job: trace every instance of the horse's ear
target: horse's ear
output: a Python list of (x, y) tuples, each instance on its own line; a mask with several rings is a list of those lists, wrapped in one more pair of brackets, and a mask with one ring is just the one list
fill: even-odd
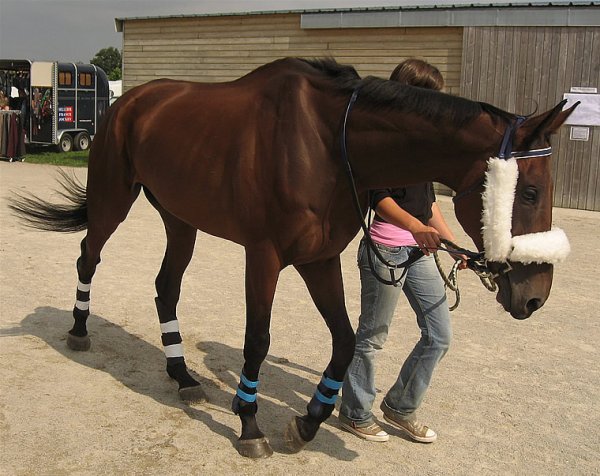
[(556, 106), (553, 111), (558, 109), (558, 112), (552, 119), (544, 129), (544, 132), (548, 135), (554, 134), (562, 125), (572, 113), (575, 109), (580, 103), (580, 101), (578, 101), (566, 110), (562, 111), (563, 106), (566, 104), (567, 100), (565, 99)]
[(531, 130), (530, 134), (534, 136), (541, 136), (542, 134), (549, 136), (555, 133), (580, 103), (579, 101), (569, 108), (563, 111), (562, 109), (567, 102), (566, 98), (558, 104), (552, 109), (538, 116), (532, 118), (527, 121), (524, 126)]

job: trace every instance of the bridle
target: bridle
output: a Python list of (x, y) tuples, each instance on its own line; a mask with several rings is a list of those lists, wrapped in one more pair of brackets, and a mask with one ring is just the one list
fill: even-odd
[[(505, 130), (499, 151), (496, 157), (489, 160), (507, 161), (513, 159), (518, 160), (541, 157), (546, 157), (552, 155), (552, 148), (550, 147), (520, 151), (512, 151), (515, 134), (528, 117), (519, 115), (510, 123)], [(478, 272), (485, 273), (490, 277), (494, 278), (507, 273), (513, 269), (511, 265), (507, 259), (495, 265), (496, 269), (493, 273), (489, 266), (489, 261), (486, 257), (486, 251), (480, 253), (478, 261)], [(467, 196), (485, 186), (488, 179), (488, 172), (479, 180), (474, 184), (454, 196), (452, 200), (454, 205)]]
[[(552, 154), (552, 147), (522, 151), (512, 151), (514, 137), (518, 129), (525, 121), (528, 117), (518, 115), (513, 123), (509, 124), (505, 131), (497, 158), (507, 160), (511, 158), (520, 159), (524, 159), (549, 156)], [(454, 205), (460, 200), (481, 188), (485, 183), (485, 176), (464, 190), (456, 194), (452, 199)]]
[[(360, 87), (356, 87), (353, 91), (347, 105), (343, 119), (340, 141), (342, 157), (350, 184), (355, 208), (358, 215), (363, 233), (363, 241), (368, 248), (367, 253), (370, 268), (376, 279), (385, 284), (397, 286), (404, 276), (409, 266), (424, 255), (418, 247), (413, 248), (406, 261), (398, 264), (388, 262), (381, 254), (370, 236), (369, 227), (365, 222), (347, 150), (347, 124), (349, 115), (357, 99)], [(518, 129), (526, 120), (527, 116), (516, 116), (515, 120), (506, 128), (497, 158), (490, 158), (488, 171), (483, 178), (465, 190), (453, 197), (453, 204), (486, 185), (492, 173), (491, 168), (492, 161), (497, 161), (514, 166), (516, 175), (514, 179), (516, 187), (516, 178), (518, 171), (515, 160), (549, 156), (553, 153), (551, 147), (521, 151), (512, 151), (514, 138)], [(512, 268), (508, 260), (509, 255), (499, 263), (495, 272), (490, 269), (489, 264), (490, 260), (484, 248), (484, 252), (474, 252), (457, 246), (446, 240), (441, 240), (445, 247), (441, 247), (434, 251), (444, 251), (454, 255), (462, 254), (467, 256), (467, 266), (477, 273), (487, 289), (494, 290), (484, 280), (493, 284), (493, 279), (502, 274), (508, 273)], [(562, 230), (556, 229), (548, 232), (510, 237), (514, 241), (521, 237), (528, 239), (533, 235), (538, 235), (535, 239), (552, 238), (546, 234), (552, 234), (553, 239), (558, 236), (563, 241), (559, 247), (567, 248), (559, 251), (560, 256), (553, 259), (560, 261), (568, 252), (568, 241)], [(375, 270), (369, 249), (387, 269), (390, 275), (390, 280), (380, 277)], [(400, 277), (396, 278), (395, 273), (399, 268), (405, 268)], [(368, 222), (369, 224), (371, 210), (369, 206)], [(485, 203), (485, 190), (482, 195)], [(514, 189), (512, 199), (514, 202)], [(520, 238), (520, 242), (526, 241)], [(549, 260), (540, 262), (552, 262)], [(510, 225), (508, 232), (510, 234)]]
[[(553, 227), (547, 231), (521, 234), (516, 236), (512, 236), (513, 220), (513, 210), (519, 176), (518, 160), (548, 157), (553, 153), (551, 147), (518, 151), (512, 151), (513, 136), (526, 118), (518, 115), (515, 121), (508, 126), (505, 131), (498, 157), (489, 157), (483, 183), (484, 189), (481, 195), (482, 203), (482, 232), (484, 256), (486, 263), (494, 263), (495, 272), (504, 274), (511, 270), (511, 263), (533, 264), (554, 264), (563, 261), (570, 252), (569, 240), (563, 230)], [(465, 197), (468, 193), (464, 193), (454, 198), (454, 203)], [(478, 187), (468, 187), (468, 191), (476, 190)]]

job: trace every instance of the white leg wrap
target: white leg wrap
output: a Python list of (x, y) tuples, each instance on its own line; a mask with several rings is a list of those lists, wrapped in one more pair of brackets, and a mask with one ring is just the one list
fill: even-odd
[(78, 281), (77, 290), (81, 291), (82, 292), (89, 292), (91, 288), (91, 283), (86, 284), (81, 282), (82, 281)]
[(178, 322), (177, 320), (173, 320), (165, 323), (161, 323), (160, 325), (161, 331), (162, 334), (179, 332), (179, 327)]
[(174, 357), (183, 357), (183, 346), (180, 342), (180, 344), (176, 344), (170, 345), (164, 347), (165, 354), (167, 358)]
[(80, 310), (82, 311), (86, 311), (89, 310), (90, 302), (91, 301), (82, 301), (76, 300), (75, 307)]

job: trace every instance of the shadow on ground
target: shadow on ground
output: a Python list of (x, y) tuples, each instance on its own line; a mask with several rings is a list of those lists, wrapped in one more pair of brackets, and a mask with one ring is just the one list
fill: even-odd
[[(151, 398), (160, 404), (179, 409), (186, 413), (189, 417), (201, 422), (213, 432), (227, 438), (234, 448), (240, 427), (234, 429), (215, 420), (212, 415), (215, 411), (231, 413), (230, 405), (235, 392), (243, 360), (242, 350), (215, 341), (199, 342), (196, 347), (204, 354), (204, 364), (212, 375), (207, 378), (191, 370), (196, 379), (201, 382), (210, 402), (206, 405), (190, 406), (182, 402), (178, 396), (176, 383), (167, 377), (163, 350), (97, 315), (89, 315), (88, 329), (92, 343), (91, 351), (79, 352), (69, 349), (66, 344), (66, 335), (72, 321), (72, 312), (49, 307), (40, 307), (23, 319), (19, 327), (0, 330), (0, 337), (9, 336), (29, 335), (38, 337), (57, 352), (75, 363), (107, 373), (130, 390)], [(259, 401), (258, 423), (270, 441), (274, 451), (280, 453), (288, 453), (283, 441), (283, 432), (292, 417), (306, 413), (306, 405), (313, 393), (321, 373), (280, 357), (268, 356), (261, 369), (261, 381), (259, 391)], [(358, 456), (356, 452), (345, 447), (344, 442), (329, 429), (336, 418), (332, 417), (323, 426), (315, 439), (304, 450), (320, 452), (337, 459), (350, 461)], [(312, 375), (312, 379), (300, 376), (296, 372)]]

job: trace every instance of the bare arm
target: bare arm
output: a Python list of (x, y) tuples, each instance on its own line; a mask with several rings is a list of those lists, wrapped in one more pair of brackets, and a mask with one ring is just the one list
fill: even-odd
[(434, 202), (431, 209), (432, 213), (432, 217), (428, 222), (429, 226), (434, 227), (439, 233), (441, 237), (448, 240), (454, 242), (456, 238), (447, 224), (443, 215), (437, 203)]
[[(430, 226), (435, 228), (439, 233), (441, 237), (454, 243), (456, 241), (455, 237), (453, 233), (447, 224), (441, 211), (437, 203), (435, 201), (432, 205), (432, 216), (428, 223)], [(463, 255), (459, 254), (451, 255), (455, 260), (461, 260), (462, 262), (459, 269), (465, 269), (467, 265), (466, 264), (467, 257)]]

